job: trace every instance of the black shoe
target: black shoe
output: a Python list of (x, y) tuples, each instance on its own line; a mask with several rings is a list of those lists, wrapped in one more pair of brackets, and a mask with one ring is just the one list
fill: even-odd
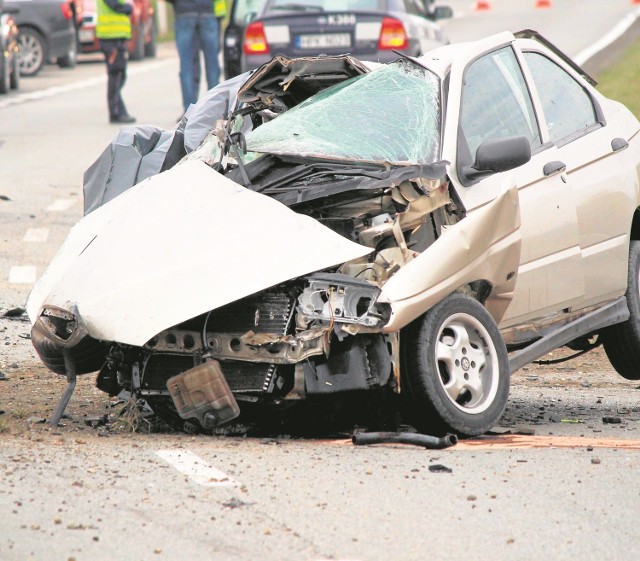
[(126, 114), (124, 115), (114, 116), (110, 117), (109, 122), (112, 123), (123, 124), (127, 124), (136, 122), (136, 118), (130, 115)]

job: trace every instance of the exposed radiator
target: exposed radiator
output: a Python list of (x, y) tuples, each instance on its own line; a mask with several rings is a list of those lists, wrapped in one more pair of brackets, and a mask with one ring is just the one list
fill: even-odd
[[(208, 333), (243, 333), (251, 330), (257, 333), (267, 333), (281, 335), (287, 334), (292, 318), (292, 313), (295, 300), (288, 293), (272, 292), (249, 297), (232, 303), (213, 311), (208, 319), (206, 328)], [(221, 368), (232, 391), (241, 392), (271, 392), (278, 365), (237, 361), (221, 361)], [(171, 353), (155, 353), (148, 359), (143, 380), (143, 389), (165, 389), (166, 379), (195, 366), (192, 355), (182, 355)]]

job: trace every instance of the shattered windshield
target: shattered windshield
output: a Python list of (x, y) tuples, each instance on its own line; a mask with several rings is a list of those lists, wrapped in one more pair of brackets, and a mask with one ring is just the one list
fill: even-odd
[(430, 71), (409, 63), (403, 62), (385, 66), (365, 75), (353, 78), (317, 94), (273, 120), (262, 125), (247, 135), (247, 147), (249, 151), (286, 155), (384, 163), (430, 163), (438, 159), (440, 139), (440, 106), (439, 79)]

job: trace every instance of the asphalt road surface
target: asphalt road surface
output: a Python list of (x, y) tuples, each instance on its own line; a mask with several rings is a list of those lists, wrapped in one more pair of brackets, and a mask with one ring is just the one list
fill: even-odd
[[(65, 383), (39, 366), (26, 336), (30, 328), (24, 321), (1, 318), (0, 323), (0, 373), (0, 440), (0, 561), (49, 560), (266, 560), (343, 561), (496, 559), (613, 560), (637, 558), (640, 454), (638, 385), (616, 376), (600, 351), (560, 367), (531, 366), (515, 375), (510, 405), (497, 435), (438, 452), (402, 445), (355, 447), (342, 433), (321, 439), (213, 437), (165, 433), (145, 435), (88, 426), (84, 420), (108, 414), (110, 401), (82, 376), (63, 427), (53, 430), (37, 422), (51, 411)], [(97, 57), (68, 72), (48, 65), (39, 77), (23, 80), (21, 90), (0, 98), (0, 316), (8, 309), (23, 306), (28, 292), (82, 212), (82, 175), (118, 130), (107, 123), (105, 69)], [(490, 0), (490, 10), (475, 12), (472, 0), (450, 0), (457, 17), (445, 25), (452, 40), (474, 39), (504, 29), (536, 28), (572, 56), (580, 55), (604, 37), (612, 41), (638, 8), (627, 0), (552, 0), (552, 8), (535, 8), (536, 0)], [(162, 45), (157, 60), (132, 63), (124, 95), (130, 111), (141, 122), (171, 128), (181, 111), (177, 62), (173, 45)]]

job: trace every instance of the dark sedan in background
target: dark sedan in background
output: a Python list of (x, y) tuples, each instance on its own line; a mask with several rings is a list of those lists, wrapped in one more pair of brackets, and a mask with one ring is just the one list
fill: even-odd
[(19, 28), (20, 62), (20, 73), (24, 76), (31, 76), (37, 74), (45, 63), (53, 59), (60, 67), (71, 68), (75, 66), (77, 58), (76, 21), (76, 7), (73, 0), (5, 0), (5, 8), (15, 13), (15, 19)]
[(225, 76), (229, 78), (247, 70), (254, 69), (269, 61), (276, 54), (284, 54), (290, 57), (312, 56), (322, 54), (333, 55), (349, 53), (363, 60), (389, 62), (399, 57), (394, 51), (417, 57), (433, 48), (448, 42), (436, 20), (452, 16), (452, 10), (445, 6), (432, 6), (434, 0), (235, 0), (231, 5), (230, 21), (224, 36), (224, 58)]
[(0, 0), (0, 94), (7, 94), (10, 89), (18, 89), (20, 79), (19, 64), (18, 29), (11, 9), (7, 10), (4, 6), (4, 0)]

